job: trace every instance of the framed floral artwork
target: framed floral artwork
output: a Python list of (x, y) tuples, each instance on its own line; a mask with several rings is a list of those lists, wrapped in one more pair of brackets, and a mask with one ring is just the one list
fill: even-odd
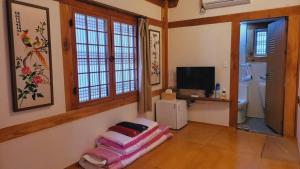
[(11, 73), (12, 83), (13, 105), (13, 111), (20, 111), (45, 106), (54, 105), (53, 96), (53, 87), (51, 57), (51, 52), (49, 9), (31, 4), (12, 0), (14, 1), (7, 1), (10, 50)]
[(156, 85), (160, 84), (160, 32), (155, 30), (149, 30), (150, 42), (150, 47), (151, 65), (151, 83), (152, 85)]

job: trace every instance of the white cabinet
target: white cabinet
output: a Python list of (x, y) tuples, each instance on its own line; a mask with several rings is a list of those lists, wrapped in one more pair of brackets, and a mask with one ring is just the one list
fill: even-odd
[(187, 124), (187, 104), (185, 100), (176, 100), (172, 101), (168, 100), (158, 100), (156, 103), (156, 118), (157, 122), (163, 125), (166, 125), (173, 129), (179, 129), (183, 127)]

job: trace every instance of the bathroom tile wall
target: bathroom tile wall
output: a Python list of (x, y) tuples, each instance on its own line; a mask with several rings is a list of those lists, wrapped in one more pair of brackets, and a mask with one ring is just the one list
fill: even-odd
[(259, 83), (263, 81), (260, 77), (263, 76), (263, 78), (266, 74), (266, 68), (267, 64), (263, 62), (258, 62), (254, 63), (250, 63), (250, 70), (253, 77), (253, 79), (247, 83), (249, 83), (249, 88), (248, 99), (249, 99), (247, 116), (249, 117), (264, 118), (263, 103), (263, 101), (259, 92)]
[[(252, 44), (247, 37), (251, 28), (246, 23), (242, 23), (240, 29), (240, 55), (239, 62), (240, 60), (240, 65), (245, 64), (249, 64), (249, 69), (253, 79), (246, 82), (241, 82), (241, 80), (240, 79), (240, 84), (248, 84), (248, 103), (247, 116), (250, 117), (260, 118), (264, 118), (263, 104), (260, 93), (259, 92), (259, 83), (262, 81), (260, 77), (262, 76), (264, 77), (266, 73), (266, 66), (267, 66), (266, 62), (247, 62), (247, 56), (250, 55), (249, 52), (249, 45), (247, 44)], [(239, 78), (242, 79), (242, 73), (243, 71), (239, 71), (240, 73)], [(240, 70), (242, 69), (242, 66), (240, 66)]]

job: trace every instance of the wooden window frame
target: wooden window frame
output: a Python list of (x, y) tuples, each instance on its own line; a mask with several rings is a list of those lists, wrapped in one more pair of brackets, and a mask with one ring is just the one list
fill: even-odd
[[(95, 106), (101, 104), (108, 103), (118, 105), (119, 100), (128, 99), (134, 99), (136, 102), (138, 99), (138, 73), (137, 75), (138, 67), (138, 45), (137, 17), (131, 16), (118, 11), (108, 9), (86, 4), (76, 3), (70, 7), (70, 33), (69, 37), (72, 56), (72, 63), (71, 67), (69, 74), (72, 74), (73, 79), (68, 86), (72, 86), (71, 88), (67, 88), (67, 90), (73, 90), (65, 93), (69, 93), (69, 100), (66, 99), (67, 103), (67, 110), (74, 110), (84, 108), (90, 106)], [(107, 54), (109, 58), (113, 57), (113, 61), (107, 63), (109, 71), (108, 74), (109, 78), (108, 81), (109, 85), (108, 90), (108, 97), (93, 100), (89, 100), (85, 102), (79, 102), (78, 78), (77, 69), (77, 61), (76, 42), (75, 13), (77, 13), (98, 18), (101, 18), (105, 20), (107, 25)], [(135, 60), (135, 82), (136, 90), (132, 92), (129, 92), (117, 95), (116, 93), (115, 78), (115, 68), (113, 42), (114, 42), (113, 31), (112, 24), (113, 26), (113, 21), (133, 25), (135, 26), (135, 38), (134, 42), (136, 45), (134, 52)]]
[[(253, 45), (254, 52), (252, 53), (254, 53), (254, 57), (257, 58), (266, 58), (267, 56), (267, 46), (268, 36), (268, 32), (267, 28), (258, 28), (254, 30), (254, 39), (253, 37), (254, 41), (253, 43), (254, 47)], [(263, 55), (258, 55), (257, 52), (257, 33), (260, 32), (265, 32), (267, 33), (266, 38), (266, 53)]]
[[(129, 97), (133, 95), (137, 95), (138, 93), (138, 71), (137, 73), (138, 67), (138, 39), (137, 21), (133, 22), (132, 20), (120, 19), (116, 17), (111, 17), (111, 27), (112, 27), (114, 22), (124, 23), (130, 25), (135, 25), (135, 36), (136, 40), (134, 42), (134, 60), (135, 70), (135, 75), (136, 79), (135, 80), (135, 85), (136, 89), (134, 92), (130, 92), (119, 94), (121, 95), (116, 95), (115, 85), (114, 88), (114, 93), (115, 97), (125, 98)], [(114, 35), (113, 37), (114, 32), (113, 31), (113, 27), (112, 30), (111, 28), (112, 32), (111, 41), (114, 42)], [(111, 51), (113, 56), (115, 57), (115, 54), (113, 49)], [(114, 43), (113, 43), (112, 43), (111, 48), (116, 48), (115, 47)], [(115, 78), (114, 79), (114, 85), (116, 84), (115, 81), (116, 82)], [(114, 77), (115, 77), (115, 68), (114, 70)]]
[[(108, 22), (109, 18), (109, 16), (98, 13), (77, 8), (72, 8), (72, 20), (73, 24), (71, 28), (72, 36), (71, 36), (73, 59), (73, 71), (74, 77), (73, 86), (73, 97), (75, 105), (78, 105), (73, 109), (84, 107), (90, 105), (97, 104), (113, 100), (112, 90), (110, 87), (108, 90), (108, 97), (101, 98), (99, 99), (91, 100), (84, 102), (79, 103), (79, 96), (78, 79), (77, 60), (76, 38), (76, 34), (75, 29), (76, 31), (75, 24), (75, 13), (77, 13), (98, 18), (104, 19), (108, 25), (107, 26), (107, 45), (106, 52), (107, 50), (107, 55), (111, 56), (110, 51), (111, 53), (110, 47), (111, 41), (110, 43), (110, 38), (108, 38), (110, 35), (110, 31)], [(109, 63), (108, 62), (109, 76), (108, 82), (109, 84), (112, 82), (111, 75), (112, 69)]]
[[(253, 37), (253, 41), (251, 45), (253, 45), (252, 47), (252, 51), (250, 56), (247, 56), (247, 62), (267, 62), (268, 52), (267, 54), (268, 48), (268, 28), (256, 28), (255, 30), (254, 28)], [(264, 55), (257, 55), (256, 52), (257, 45), (256, 41), (257, 35), (256, 37), (257, 33), (257, 32), (261, 32), (263, 31), (267, 32), (267, 39), (266, 43), (267, 41), (266, 48), (266, 54)]]

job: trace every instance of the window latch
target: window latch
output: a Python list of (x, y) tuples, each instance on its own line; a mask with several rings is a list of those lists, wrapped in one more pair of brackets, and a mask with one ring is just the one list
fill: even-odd
[(110, 62), (114, 62), (115, 59), (114, 56), (110, 56), (109, 60)]
[(73, 91), (73, 95), (77, 95), (77, 87), (74, 87), (72, 93)]
[(69, 26), (72, 27), (73, 27), (73, 19), (70, 19), (69, 22)]

